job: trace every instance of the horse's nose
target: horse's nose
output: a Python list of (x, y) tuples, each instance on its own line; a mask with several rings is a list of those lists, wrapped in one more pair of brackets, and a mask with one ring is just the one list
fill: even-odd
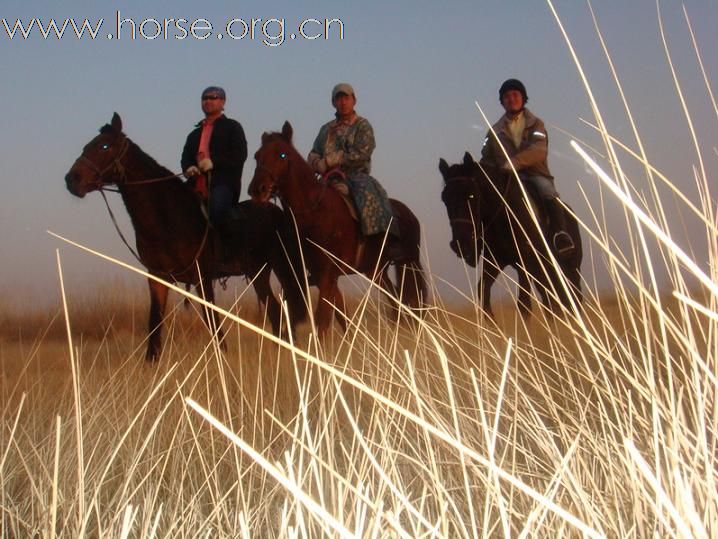
[(72, 192), (77, 183), (78, 180), (77, 173), (73, 171), (69, 171), (65, 176), (65, 181), (67, 189), (71, 191)]
[(260, 182), (256, 182), (252, 181), (248, 189), (248, 193), (252, 199), (263, 199), (268, 191), (268, 187), (264, 183)]
[(84, 197), (85, 193), (80, 188), (80, 177), (78, 173), (71, 170), (65, 175), (65, 179), (66, 187), (70, 193), (76, 196), (80, 197)]

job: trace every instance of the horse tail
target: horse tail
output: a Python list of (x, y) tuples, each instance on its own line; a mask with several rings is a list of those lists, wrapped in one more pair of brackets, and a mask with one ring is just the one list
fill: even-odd
[(276, 230), (279, 236), (279, 247), (273, 257), (273, 269), (281, 285), (288, 308), (292, 326), (307, 319), (308, 310), (308, 300), (305, 296), (306, 271), (303, 263), (298, 236), (292, 219), (282, 210), (275, 206), (277, 210), (276, 217)]
[(400, 295), (402, 302), (415, 309), (422, 308), (427, 297), (427, 287), (422, 266), (418, 258), (413, 260), (407, 260), (397, 263), (395, 267), (396, 277), (397, 283), (399, 283)]
[(421, 308), (427, 300), (428, 292), (423, 268), (420, 260), (421, 226), (413, 212), (405, 204), (392, 199), (392, 206), (399, 221), (400, 239), (405, 258), (395, 264), (395, 275), (402, 302), (415, 309)]

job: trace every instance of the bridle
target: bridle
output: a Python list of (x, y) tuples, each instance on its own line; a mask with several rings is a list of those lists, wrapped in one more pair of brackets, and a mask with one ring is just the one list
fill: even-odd
[[(154, 178), (128, 182), (128, 168), (122, 162), (130, 147), (131, 142), (125, 135), (122, 140), (122, 145), (113, 160), (102, 169), (82, 153), (77, 160), (87, 166), (97, 174), (96, 179), (93, 185), (101, 193), (112, 222), (122, 241), (139, 263), (147, 267), (149, 271), (153, 272), (141, 258), (134, 248), (129, 243), (119, 227), (118, 223), (105, 195), (105, 191), (114, 192), (119, 192), (119, 189), (108, 188), (102, 178), (109, 173), (113, 179), (112, 183), (120, 187), (128, 185), (137, 186), (162, 182), (183, 176), (183, 174), (175, 174)], [(191, 262), (181, 270), (172, 270), (154, 271), (154, 273), (162, 273), (170, 275), (180, 275), (188, 271), (195, 265), (206, 245), (210, 227), (210, 220), (206, 217), (206, 224), (202, 240), (196, 253)]]
[(257, 167), (257, 171), (263, 171), (270, 177), (271, 183), (270, 198), (276, 197), (277, 187), (279, 182), (279, 178), (277, 176), (270, 168), (263, 164), (258, 163)]
[[(472, 230), (472, 237), (474, 237), (476, 233), (476, 225), (479, 224), (474, 218), (460, 217), (450, 217), (449, 222), (452, 229), (454, 225), (461, 226), (470, 226)], [(455, 176), (445, 180), (448, 186), (449, 183), (467, 182), (474, 183), (475, 179), (469, 176)], [(470, 209), (472, 215), (475, 213), (471, 207)]]
[[(285, 205), (282, 196), (278, 194), (278, 188), (281, 178), (275, 174), (273, 170), (269, 167), (260, 162), (258, 162), (256, 169), (258, 171), (262, 171), (269, 176), (271, 183), (271, 188), (269, 198), (278, 198), (283, 201), (283, 205)], [(336, 171), (330, 171), (321, 177), (322, 189), (319, 195), (312, 203), (308, 209), (301, 211), (292, 210), (292, 214), (299, 215), (312, 213), (318, 210), (327, 188), (329, 172), (336, 173)]]
[[(505, 189), (500, 198), (502, 202), (502, 204), (498, 204), (494, 211), (489, 218), (476, 220), (467, 218), (450, 218), (450, 225), (456, 224), (465, 226), (469, 223), (476, 231), (477, 225), (480, 225), (482, 229), (482, 234), (492, 227), (504, 209), (502, 205), (508, 203), (508, 199), (511, 189), (512, 182), (508, 181), (506, 185)], [(445, 179), (447, 185), (452, 182), (457, 182), (461, 181), (474, 183), (478, 180), (473, 176), (457, 176)]]
[[(123, 137), (120, 149), (114, 159), (106, 166), (102, 169), (91, 160), (83, 154), (77, 159), (94, 171), (97, 175), (95, 183), (93, 185), (97, 190), (104, 191), (117, 192), (117, 190), (105, 186), (110, 183), (114, 183), (119, 187), (126, 185), (144, 185), (161, 182), (176, 178), (183, 176), (181, 173), (143, 180), (129, 182), (127, 178), (128, 168), (122, 162), (129, 149), (131, 143), (128, 137)], [(110, 172), (110, 177), (115, 178), (112, 182), (104, 182), (102, 178)]]

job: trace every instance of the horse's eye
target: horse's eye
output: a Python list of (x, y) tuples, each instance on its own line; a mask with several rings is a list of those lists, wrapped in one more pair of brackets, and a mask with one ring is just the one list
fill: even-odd
[(282, 152), (281, 154), (280, 152), (280, 157), (281, 159), (285, 159), (286, 157), (286, 153)]
[(102, 143), (101, 149), (104, 151), (108, 150), (110, 148), (109, 144), (105, 144), (107, 143), (103, 144)]

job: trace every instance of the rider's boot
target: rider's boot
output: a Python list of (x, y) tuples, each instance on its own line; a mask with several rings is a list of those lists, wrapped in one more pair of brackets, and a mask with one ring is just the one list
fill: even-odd
[(562, 206), (558, 197), (545, 201), (550, 221), (550, 228), (553, 232), (552, 242), (559, 259), (565, 260), (571, 257), (574, 253), (575, 249), (575, 245), (572, 238), (568, 233), (564, 208)]

